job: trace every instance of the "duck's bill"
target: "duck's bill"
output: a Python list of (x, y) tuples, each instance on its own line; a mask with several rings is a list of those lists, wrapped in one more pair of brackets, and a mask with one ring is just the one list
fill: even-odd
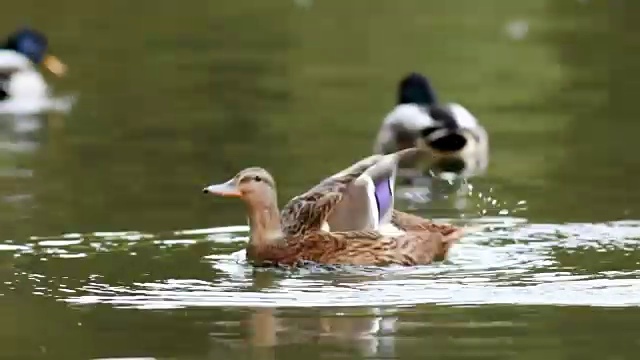
[(65, 75), (67, 70), (67, 66), (56, 57), (52, 55), (48, 55), (44, 58), (43, 63), (44, 67), (46, 68), (50, 71), (55, 75), (60, 77)]
[(221, 184), (216, 184), (210, 185), (204, 188), (202, 192), (206, 193), (220, 196), (231, 197), (240, 197), (241, 195), (240, 191), (237, 188), (232, 180), (231, 180)]

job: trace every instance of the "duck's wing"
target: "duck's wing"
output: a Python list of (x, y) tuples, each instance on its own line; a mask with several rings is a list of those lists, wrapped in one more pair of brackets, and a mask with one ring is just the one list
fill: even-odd
[(394, 205), (395, 193), (395, 184), (397, 169), (395, 155), (384, 155), (357, 177), (343, 193), (339, 203), (336, 204), (326, 220), (331, 231), (380, 230), (380, 226), (389, 222)]
[(332, 210), (327, 219), (330, 231), (378, 230), (388, 235), (404, 233), (401, 229), (395, 227), (391, 221), (395, 202), (395, 185), (398, 167), (401, 162), (414, 164), (421, 159), (424, 154), (425, 149), (412, 147), (389, 154), (380, 157), (343, 191), (340, 201), (334, 205)]
[(395, 196), (394, 192), (398, 162), (420, 157), (423, 149), (415, 148), (408, 148), (386, 155), (372, 155), (325, 179), (308, 191), (291, 199), (281, 211), (281, 223), (283, 231), (286, 236), (295, 236), (318, 230), (335, 231), (380, 230), (386, 233), (393, 233), (399, 231), (391, 222)]
[(294, 236), (303, 234), (312, 231), (316, 231), (330, 227), (327, 219), (338, 203), (340, 203), (352, 183), (367, 169), (376, 163), (383, 156), (379, 155), (373, 155), (359, 161), (345, 169), (323, 180), (308, 191), (293, 198), (285, 205), (281, 212), (281, 226), (285, 236)]
[(403, 162), (414, 166), (424, 155), (425, 148), (412, 147), (382, 156), (376, 163), (367, 169), (355, 181), (342, 201), (336, 208), (330, 219), (343, 215), (353, 217), (354, 211), (348, 212), (349, 208), (343, 211), (342, 207), (347, 207), (348, 201), (359, 206), (352, 206), (352, 208), (361, 209), (359, 213), (361, 217), (367, 212), (367, 227), (337, 229), (332, 227), (331, 229), (340, 231), (369, 229), (380, 230), (386, 234), (401, 233), (405, 231), (393, 223), (392, 219), (395, 212), (394, 208), (395, 202), (395, 184), (399, 165)]
[(395, 188), (396, 176), (399, 162), (405, 160), (416, 161), (422, 154), (422, 149), (414, 148), (409, 148), (390, 154), (374, 158), (373, 163), (367, 163), (368, 167), (354, 180), (345, 187), (336, 198), (340, 200), (331, 203), (331, 210), (326, 218), (327, 226), (324, 230), (337, 231), (377, 230), (389, 235), (393, 234), (397, 235), (403, 232), (391, 223), (395, 200)]

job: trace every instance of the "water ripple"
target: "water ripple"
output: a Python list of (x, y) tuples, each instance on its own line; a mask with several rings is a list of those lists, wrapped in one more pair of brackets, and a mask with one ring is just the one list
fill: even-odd
[[(428, 266), (383, 268), (343, 266), (330, 268), (319, 266), (288, 271), (275, 269), (254, 269), (245, 263), (243, 246), (247, 239), (246, 226), (176, 231), (164, 234), (147, 234), (135, 232), (97, 232), (89, 234), (66, 234), (55, 237), (34, 237), (23, 243), (8, 241), (0, 245), (0, 255), (12, 254), (13, 269), (21, 269), (4, 285), (11, 290), (30, 286), (34, 294), (51, 297), (74, 305), (107, 304), (117, 307), (151, 308), (218, 307), (274, 307), (399, 306), (421, 304), (473, 305), (482, 304), (542, 304), (608, 306), (640, 306), (640, 269), (637, 259), (640, 230), (640, 221), (624, 221), (593, 224), (530, 224), (515, 218), (494, 217), (473, 220), (488, 227), (484, 230), (470, 235), (454, 248), (448, 261)], [(56, 261), (56, 267), (41, 264)]]

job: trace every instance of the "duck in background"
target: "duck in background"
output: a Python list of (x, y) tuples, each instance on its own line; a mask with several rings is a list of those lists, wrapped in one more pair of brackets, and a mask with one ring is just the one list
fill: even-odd
[[(423, 74), (411, 73), (401, 80), (398, 87), (397, 104), (385, 117), (376, 137), (373, 150), (375, 154), (387, 154), (415, 146), (416, 141), (424, 141), (426, 146), (431, 150), (431, 158), (429, 164), (432, 170), (457, 173), (464, 176), (481, 174), (486, 168), (488, 163), (488, 136), (486, 131), (469, 111), (458, 103), (440, 103), (430, 82)], [(408, 175), (416, 176), (420, 170), (400, 164), (399, 176)]]
[(16, 112), (27, 113), (39, 112), (49, 107), (51, 91), (43, 76), (36, 67), (42, 65), (55, 75), (60, 77), (66, 74), (67, 68), (60, 60), (48, 52), (48, 41), (44, 33), (28, 28), (22, 28), (9, 35), (5, 42), (0, 48), (0, 113), (12, 113)]
[[(397, 105), (386, 115), (376, 137), (373, 150), (375, 154), (388, 154), (403, 149), (415, 146), (416, 142), (422, 142), (431, 151), (425, 162), (400, 163), (397, 174), (398, 184), (405, 187), (398, 192), (399, 197), (414, 202), (428, 202), (439, 195), (435, 188), (439, 187), (437, 179), (444, 178), (448, 184), (455, 180), (459, 181), (485, 173), (488, 164), (489, 154), (489, 140), (487, 132), (474, 115), (459, 103), (440, 103), (431, 84), (424, 75), (417, 73), (410, 73), (399, 81), (397, 93)], [(456, 183), (454, 191), (463, 190)]]

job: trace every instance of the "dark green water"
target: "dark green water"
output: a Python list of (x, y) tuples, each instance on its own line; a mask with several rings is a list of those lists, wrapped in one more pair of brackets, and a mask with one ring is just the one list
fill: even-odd
[[(638, 355), (640, 202), (637, 187), (640, 170), (635, 137), (640, 130), (636, 108), (640, 69), (640, 3), (633, 0), (508, 0), (392, 1), (370, 0), (213, 1), (117, 0), (99, 2), (27, 0), (5, 4), (0, 14), (0, 32), (5, 33), (25, 22), (47, 31), (54, 52), (69, 65), (69, 77), (53, 81), (57, 94), (77, 93), (77, 102), (69, 115), (22, 119), (0, 116), (0, 359), (219, 359), (346, 359), (350, 358), (457, 359), (633, 359)], [(380, 122), (392, 105), (397, 79), (411, 69), (429, 74), (443, 99), (461, 102), (479, 118), (491, 135), (491, 162), (486, 176), (471, 179), (472, 188), (463, 211), (452, 211), (454, 200), (436, 207), (421, 206), (416, 212), (429, 217), (464, 216), (466, 221), (491, 224), (491, 229), (467, 237), (444, 264), (408, 269), (344, 269), (332, 272), (312, 268), (291, 273), (252, 270), (234, 260), (246, 239), (245, 225), (241, 203), (202, 196), (202, 185), (226, 179), (245, 166), (260, 165), (270, 169), (278, 180), (281, 203), (369, 152)]]

